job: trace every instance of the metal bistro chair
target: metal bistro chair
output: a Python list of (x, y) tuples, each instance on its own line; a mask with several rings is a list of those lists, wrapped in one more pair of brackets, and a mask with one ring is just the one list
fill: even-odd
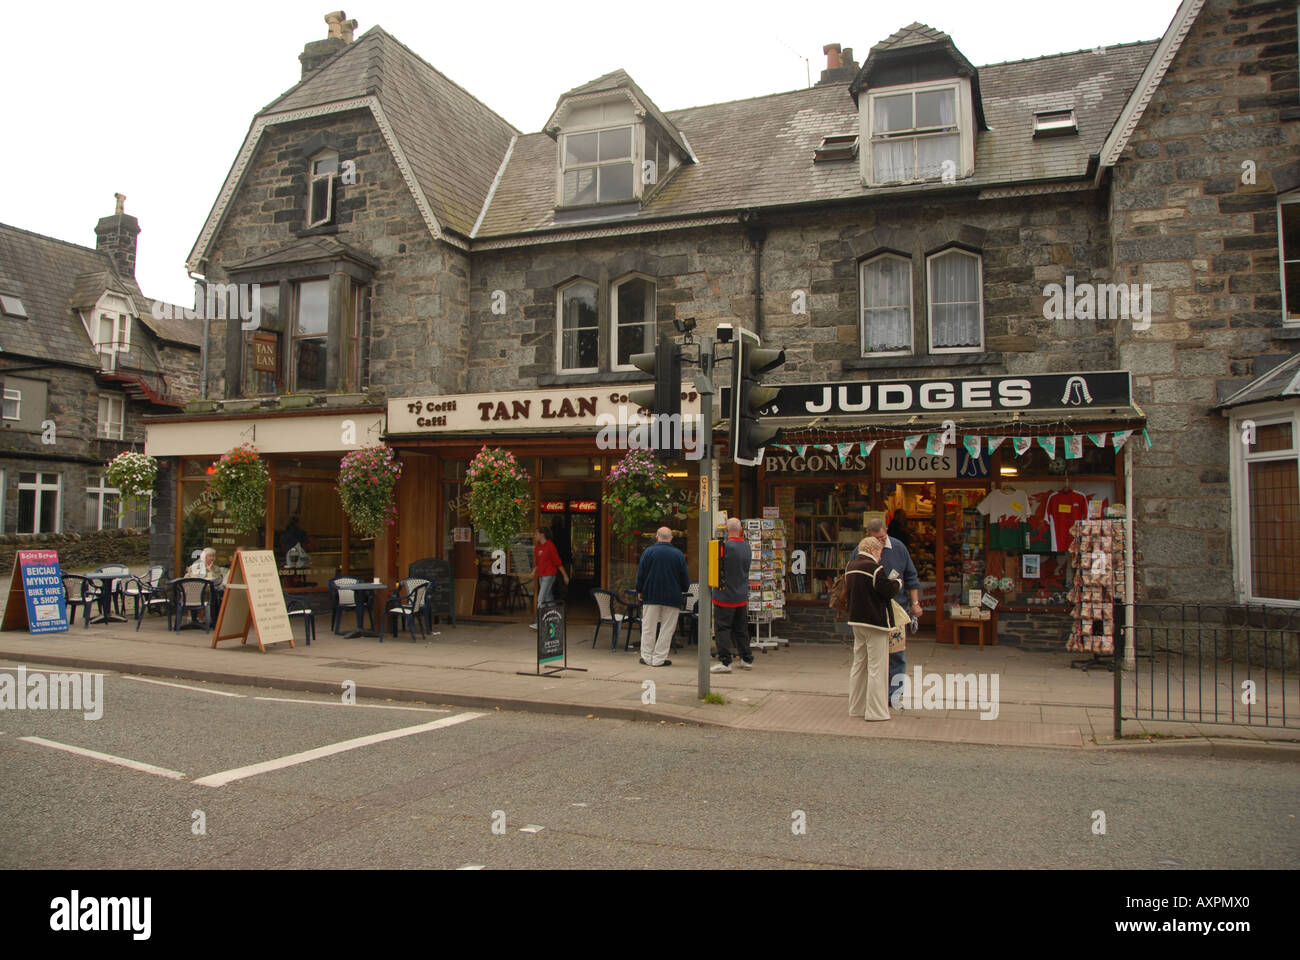
[(170, 618), (172, 599), (172, 594), (163, 583), (164, 568), (161, 564), (150, 567), (144, 577), (133, 577), (124, 582), (122, 594), (124, 598), (130, 598), (133, 603), (133, 613), (138, 631), (146, 613), (164, 609)]
[(687, 638), (687, 642), (698, 642), (699, 582), (692, 582), (683, 597), (683, 610), (678, 622), (679, 628), (683, 630)]
[[(425, 597), (430, 585), (427, 580), (416, 578), (407, 578), (399, 581), (397, 594), (388, 601), (384, 613), (385, 619), (390, 618), (404, 617), (408, 631), (411, 633), (412, 642), (416, 642), (415, 631), (416, 625), (420, 627), (421, 637), (426, 638), (427, 634), (423, 626), (423, 609)], [(396, 625), (393, 631), (394, 637), (399, 629)]]
[(70, 612), (69, 619), (69, 626), (75, 623), (77, 606), (81, 606), (83, 610), (83, 628), (89, 628), (90, 607), (96, 603), (97, 592), (94, 588), (93, 583), (82, 576), (73, 574), (66, 574), (61, 577), (65, 595), (65, 604)]
[(99, 574), (119, 574), (124, 575), (122, 579), (113, 582), (112, 586), (111, 605), (112, 611), (119, 616), (125, 616), (125, 586), (131, 570), (127, 565), (119, 564), (104, 564), (92, 573)]
[[(178, 631), (188, 628), (199, 628), (209, 631), (213, 625), (212, 596), (213, 583), (206, 578), (179, 578), (173, 582), (173, 631)], [(186, 613), (191, 614), (190, 622), (186, 623)], [(201, 619), (194, 614), (201, 614)]]
[(304, 632), (306, 645), (310, 645), (315, 636), (315, 617), (314, 612), (303, 599), (296, 597), (289, 597), (286, 601), (287, 612), (291, 622), (295, 617), (303, 619), (304, 625)]
[(343, 610), (356, 610), (358, 629), (363, 629), (364, 614), (369, 612), (371, 629), (374, 629), (375, 619), (372, 604), (372, 594), (365, 592), (359, 593), (346, 588), (360, 582), (356, 577), (335, 577), (329, 583), (332, 601), (332, 629), (335, 634), (339, 633)]
[(639, 632), (641, 628), (639, 616), (630, 616), (626, 612), (618, 612), (617, 607), (622, 606), (625, 611), (629, 611), (629, 605), (608, 590), (596, 588), (589, 591), (598, 608), (599, 618), (593, 638), (593, 650), (596, 645), (602, 625), (609, 624), (613, 629), (613, 640), (611, 649), (616, 650), (620, 627), (626, 625), (625, 643), (624, 650), (629, 650), (631, 630), (635, 627)]

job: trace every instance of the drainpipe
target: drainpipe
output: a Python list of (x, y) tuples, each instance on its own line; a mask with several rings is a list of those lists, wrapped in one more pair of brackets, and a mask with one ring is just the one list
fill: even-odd
[(206, 308), (206, 278), (191, 271), (187, 271), (188, 275), (195, 283), (196, 287), (202, 285), (203, 291), (202, 303), (204, 304), (203, 315), (203, 332), (201, 348), (201, 370), (200, 399), (208, 399), (208, 363), (210, 320)]
[(754, 306), (753, 331), (761, 340), (762, 334), (762, 303), (763, 299), (762, 274), (762, 252), (767, 233), (766, 227), (759, 223), (757, 211), (748, 211), (741, 215), (740, 219), (753, 250)]

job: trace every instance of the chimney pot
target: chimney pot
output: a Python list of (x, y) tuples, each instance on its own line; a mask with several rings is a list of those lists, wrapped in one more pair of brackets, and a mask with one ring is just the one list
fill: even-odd
[(335, 54), (353, 42), (354, 36), (358, 23), (355, 19), (346, 19), (345, 11), (339, 10), (325, 14), (324, 19), (328, 27), (326, 38), (307, 43), (299, 57), (303, 79)]
[(126, 198), (125, 195), (119, 193), (115, 193), (115, 215), (121, 216), (124, 212), (124, 203)]
[(843, 48), (842, 53), (842, 65), (849, 65), (853, 63), (853, 49), (851, 48)]
[(125, 194), (115, 193), (115, 214), (99, 219), (95, 229), (97, 250), (108, 254), (120, 276), (127, 278), (134, 278), (138, 236), (141, 230), (137, 218), (124, 212)]
[(827, 69), (834, 69), (841, 66), (841, 45), (838, 43), (832, 43), (824, 46), (823, 51), (827, 56)]

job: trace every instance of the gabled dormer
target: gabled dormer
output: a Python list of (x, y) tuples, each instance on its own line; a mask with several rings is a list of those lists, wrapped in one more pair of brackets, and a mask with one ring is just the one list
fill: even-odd
[(958, 51), (948, 35), (916, 21), (873, 47), (850, 87), (859, 111), (860, 170), (864, 186), (873, 187), (941, 181), (951, 183), (974, 174), (976, 132), (987, 128), (980, 99), (978, 75), (973, 65)]
[(561, 95), (544, 131), (557, 142), (556, 197), (557, 219), (624, 215), (636, 212), (672, 175), (681, 164), (696, 162), (687, 140), (623, 70), (617, 70)]

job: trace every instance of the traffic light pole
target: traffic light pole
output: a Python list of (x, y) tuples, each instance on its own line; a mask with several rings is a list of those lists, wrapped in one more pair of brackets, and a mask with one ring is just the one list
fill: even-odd
[(699, 598), (697, 608), (698, 698), (703, 699), (709, 694), (710, 656), (712, 629), (712, 598), (708, 580), (709, 560), (709, 542), (712, 538), (713, 528), (712, 502), (714, 492), (710, 489), (713, 473), (713, 396), (714, 338), (705, 336), (700, 338), (700, 375), (696, 380), (696, 391), (700, 394), (701, 416), (700, 432), (703, 456), (699, 461), (699, 481), (700, 485), (698, 570)]

